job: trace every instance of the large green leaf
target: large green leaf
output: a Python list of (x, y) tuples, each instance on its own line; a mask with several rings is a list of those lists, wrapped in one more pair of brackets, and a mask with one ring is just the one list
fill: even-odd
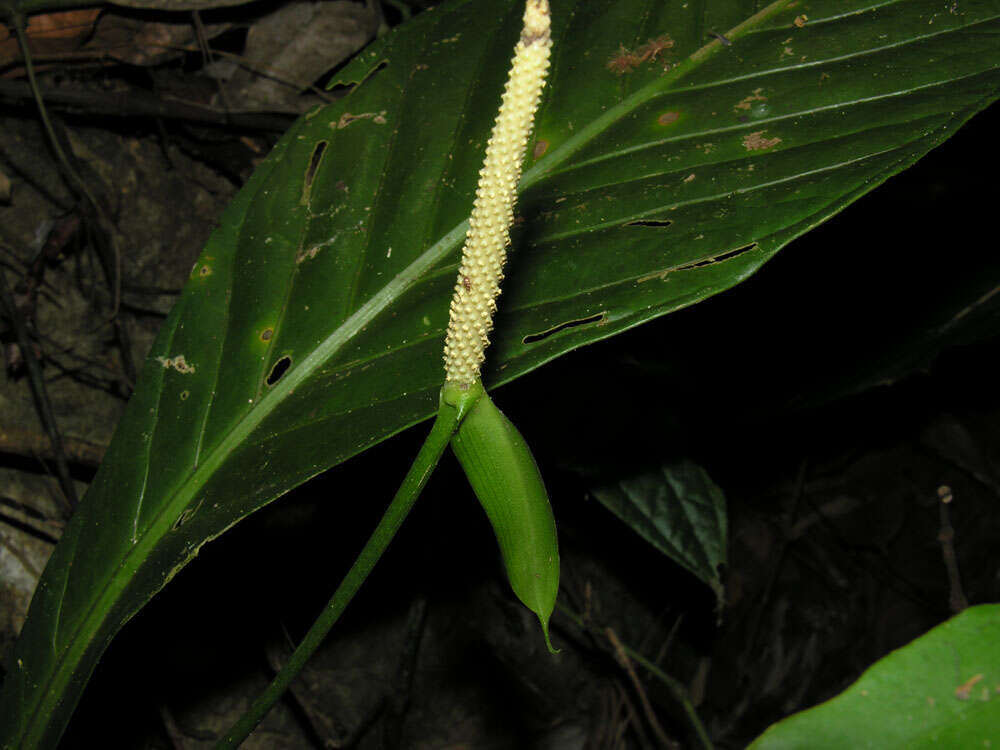
[(1000, 682), (1000, 605), (982, 605), (968, 609), (876, 663), (840, 696), (774, 724), (750, 746), (751, 750), (807, 750), (815, 748), (852, 750), (861, 747), (915, 750), (926, 748), (989, 748), (1000, 734), (1000, 696), (996, 693)]
[[(4, 747), (55, 745), (98, 659), (117, 630), (209, 540), (292, 487), (432, 414), (442, 376), (440, 352), (459, 248), (483, 150), (520, 22), (519, 1), (468, 0), (427, 12), (358, 56), (342, 73), (346, 81), (364, 81), (346, 98), (297, 122), (227, 210), (154, 346), (135, 394), (98, 475), (45, 570), (0, 696), (0, 738)], [(773, 3), (760, 12), (751, 0), (675, 3), (628, 0), (554, 0), (554, 65), (524, 175), (513, 256), (485, 376), (491, 386), (517, 377), (561, 354), (703, 299), (743, 280), (787, 243), (920, 157), (996, 97), (1000, 88), (1000, 0), (803, 0)]]

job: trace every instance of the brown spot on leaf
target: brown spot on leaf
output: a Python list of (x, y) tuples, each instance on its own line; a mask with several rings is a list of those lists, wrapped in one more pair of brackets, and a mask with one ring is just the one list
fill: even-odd
[(619, 76), (630, 72), (640, 64), (641, 60), (633, 53), (623, 46), (620, 46), (618, 52), (609, 59), (606, 65), (607, 69), (613, 73)]
[(745, 135), (742, 140), (744, 148), (748, 151), (754, 151), (765, 150), (774, 147), (783, 140), (779, 137), (773, 137), (769, 138), (764, 136), (766, 130), (761, 130)]
[(336, 123), (331, 126), (336, 129), (341, 129), (345, 128), (352, 123), (358, 120), (365, 119), (371, 119), (377, 124), (386, 124), (385, 116), (386, 110), (379, 112), (369, 112), (357, 114), (346, 112), (342, 115)]
[(263, 330), (260, 335), (260, 339), (265, 342), (270, 341), (274, 334), (273, 328), (268, 327)]
[(673, 47), (675, 42), (667, 33), (651, 39), (646, 42), (633, 51), (628, 49), (624, 45), (620, 45), (619, 49), (608, 61), (606, 65), (607, 69), (618, 76), (630, 72), (644, 63), (655, 61), (661, 53)]
[(650, 61), (654, 61), (660, 53), (674, 46), (674, 41), (669, 35), (665, 34), (654, 39), (650, 39), (635, 52), (639, 57), (641, 62)]
[(536, 159), (540, 158), (541, 156), (545, 154), (549, 146), (549, 142), (545, 140), (541, 140), (536, 141), (533, 151), (533, 158)]
[(654, 280), (662, 280), (666, 279), (672, 269), (665, 269), (663, 270), (654, 272), (636, 279), (636, 284), (642, 284)]
[(167, 358), (158, 356), (156, 359), (165, 369), (173, 369), (182, 374), (193, 374), (195, 371), (195, 366), (186, 362), (185, 356), (182, 353), (172, 358)]
[(309, 259), (315, 258), (321, 248), (320, 246), (314, 246), (305, 250), (301, 250), (296, 254), (295, 263), (300, 264), (306, 260)]
[(801, 28), (805, 26), (808, 19), (808, 15), (802, 14), (793, 19), (793, 23), (796, 27)]
[(984, 675), (980, 673), (973, 676), (964, 683), (956, 688), (954, 692), (956, 698), (960, 700), (968, 700), (975, 685), (983, 679)]
[(762, 94), (763, 88), (758, 88), (734, 106), (734, 110), (738, 111), (742, 110), (746, 111), (750, 110), (752, 102), (758, 101), (762, 102), (767, 101), (767, 97)]
[(663, 113), (658, 117), (657, 121), (659, 125), (664, 126), (675, 123), (679, 120), (680, 113), (675, 111), (668, 111)]

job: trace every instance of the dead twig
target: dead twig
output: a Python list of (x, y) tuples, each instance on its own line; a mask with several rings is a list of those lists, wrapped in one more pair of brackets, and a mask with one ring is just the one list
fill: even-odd
[(121, 295), (121, 252), (117, 242), (114, 224), (105, 202), (99, 199), (80, 175), (62, 144), (46, 108), (37, 80), (25, 30), (25, 19), (22, 13), (13, 11), (10, 15), (20, 47), (29, 84), (35, 100), (42, 125), (63, 175), (72, 191), (81, 198), (87, 217), (92, 219), (87, 228), (113, 298), (110, 317), (116, 333), (123, 368), (127, 380), (134, 383), (137, 376), (127, 329), (118, 315)]
[[(108, 92), (104, 91), (57, 89), (39, 89), (49, 105), (74, 112), (104, 117), (149, 117), (249, 130), (282, 133), (294, 122), (296, 115), (254, 111), (227, 111), (195, 102), (170, 96), (162, 97), (137, 88), (130, 88), (125, 90)], [(0, 80), (0, 99), (17, 102), (31, 100), (33, 96), (29, 83), (18, 81)]]
[(607, 626), (604, 632), (613, 649), (616, 659), (629, 678), (640, 700), (647, 722), (663, 747), (672, 748), (679, 748), (678, 744), (668, 736), (659, 721), (649, 701), (641, 681), (638, 677), (627, 654), (623, 645), (612, 628)]
[[(618, 725), (615, 737), (615, 748), (625, 748), (625, 738), (628, 730), (631, 726), (635, 731), (640, 747), (644, 750), (652, 747), (652, 743), (647, 736), (638, 712), (626, 688), (620, 681), (616, 680), (614, 684), (620, 701), (619, 708), (624, 710), (624, 718)], [(666, 747), (673, 748), (672, 744)]]
[[(54, 460), (53, 446), (48, 435), (24, 428), (0, 425), (0, 452), (26, 458)], [(73, 464), (92, 469), (97, 467), (103, 458), (106, 446), (84, 440), (63, 436), (62, 443), (64, 452), (68, 460)]]
[(64, 524), (63, 520), (49, 518), (32, 507), (10, 497), (0, 496), (0, 522), (17, 529), (22, 532), (53, 545), (59, 541), (63, 532)]
[(749, 654), (754, 651), (764, 613), (769, 605), (775, 584), (787, 558), (790, 546), (793, 540), (792, 530), (798, 518), (800, 505), (804, 492), (808, 470), (808, 457), (803, 457), (799, 464), (793, 492), (788, 509), (782, 520), (782, 535), (779, 548), (770, 569), (765, 587), (759, 603), (753, 615), (746, 640), (746, 650)]
[[(626, 644), (620, 643), (621, 647), (626, 655), (637, 663), (665, 686), (681, 706), (698, 739), (700, 747), (706, 750), (714, 750), (714, 747), (702, 722), (692, 702), (687, 689), (680, 681), (665, 672), (659, 667)], [(579, 615), (565, 606), (557, 603), (558, 611), (572, 621), (588, 635), (592, 636), (601, 631), (591, 624), (587, 622)]]
[(49, 438), (58, 481), (63, 494), (65, 518), (70, 518), (78, 503), (78, 499), (71, 475), (61, 435), (53, 412), (39, 364), (35, 356), (27, 328), (15, 304), (7, 283), (5, 271), (0, 266), (0, 297), (20, 346), (29, 382), (37, 411)]
[(950, 520), (949, 506), (953, 499), (952, 490), (946, 485), (942, 485), (938, 489), (940, 516), (940, 530), (938, 536), (942, 551), (942, 555), (949, 581), (949, 607), (953, 613), (961, 612), (969, 606), (961, 581), (954, 544), (955, 532)]

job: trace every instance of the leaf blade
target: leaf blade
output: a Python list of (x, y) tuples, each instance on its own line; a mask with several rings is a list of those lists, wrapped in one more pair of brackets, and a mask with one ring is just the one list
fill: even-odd
[(1000, 721), (1000, 703), (990, 694), (1000, 679), (1000, 605), (980, 605), (966, 610), (877, 662), (844, 692), (829, 701), (793, 715), (772, 726), (750, 746), (753, 750), (814, 747), (847, 748), (876, 743), (881, 747), (904, 747), (911, 748), (988, 746)]
[(631, 476), (611, 484), (604, 484), (593, 488), (591, 492), (597, 500), (650, 544), (706, 583), (715, 593), (719, 607), (723, 605), (724, 591), (720, 569), (727, 561), (728, 529), (725, 495), (703, 468), (686, 459)]

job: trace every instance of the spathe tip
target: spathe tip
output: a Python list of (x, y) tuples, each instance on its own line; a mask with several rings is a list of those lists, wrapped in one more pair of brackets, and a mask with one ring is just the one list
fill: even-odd
[(550, 654), (555, 655), (561, 653), (561, 649), (555, 649), (552, 645), (549, 632), (548, 621), (547, 619), (543, 619), (539, 616), (539, 620), (541, 625), (546, 646)]

